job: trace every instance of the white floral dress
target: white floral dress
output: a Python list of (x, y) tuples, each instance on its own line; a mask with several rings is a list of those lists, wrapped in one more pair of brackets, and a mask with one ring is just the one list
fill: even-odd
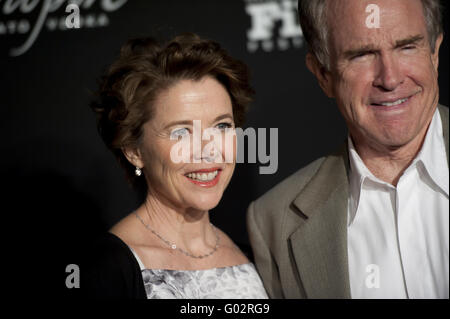
[(137, 254), (131, 249), (140, 266), (147, 297), (149, 299), (267, 299), (268, 297), (258, 274), (253, 263), (248, 263), (234, 266), (215, 268), (203, 270), (178, 270), (156, 269), (146, 269)]

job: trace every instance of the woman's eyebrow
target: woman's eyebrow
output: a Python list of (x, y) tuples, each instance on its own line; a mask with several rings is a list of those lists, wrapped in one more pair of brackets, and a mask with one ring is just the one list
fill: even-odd
[[(193, 121), (195, 120), (177, 120), (179, 121), (175, 121), (171, 122), (164, 126), (164, 129), (170, 128), (170, 127), (178, 125), (189, 125), (189, 126), (193, 125)], [(233, 118), (232, 114), (228, 113), (217, 116), (213, 121), (214, 122), (216, 122), (226, 118), (233, 119)]]
[(212, 122), (216, 122), (226, 118), (233, 119), (233, 115), (229, 113), (224, 114), (220, 115)]
[(180, 125), (192, 125), (193, 123), (193, 121), (191, 120), (177, 120), (179, 121), (175, 121), (171, 122), (163, 127), (165, 128), (163, 129), (166, 129), (173, 126)]

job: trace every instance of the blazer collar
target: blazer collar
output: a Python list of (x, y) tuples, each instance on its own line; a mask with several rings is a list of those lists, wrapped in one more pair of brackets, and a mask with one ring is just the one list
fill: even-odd
[(301, 223), (289, 238), (295, 262), (306, 294), (308, 298), (351, 298), (348, 266), (347, 237), (348, 175), (349, 168), (347, 148), (346, 142), (337, 153), (327, 157), (309, 183), (295, 199), (292, 204), (306, 217), (306, 222)]

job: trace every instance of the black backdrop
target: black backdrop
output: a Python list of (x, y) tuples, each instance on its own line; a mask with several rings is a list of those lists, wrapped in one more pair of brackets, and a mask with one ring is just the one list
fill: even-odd
[[(211, 219), (244, 249), (248, 243), (245, 221), (247, 205), (286, 177), (314, 159), (335, 149), (346, 138), (346, 129), (333, 101), (326, 98), (304, 64), (306, 51), (295, 14), (296, 0), (188, 0), (114, 0), (80, 1), (81, 29), (68, 29), (64, 26), (67, 1), (53, 2), (54, 10), (46, 15), (43, 10), (50, 1), (36, 1), (36, 6), (27, 8), (28, 1), (12, 1), (23, 7), (7, 7), (8, 1), (0, 1), (1, 99), (0, 135), (3, 143), (0, 170), (2, 182), (2, 210), (5, 250), (12, 270), (25, 275), (25, 285), (33, 286), (37, 279), (51, 296), (60, 289), (67, 293), (64, 283), (66, 265), (80, 262), (80, 255), (92, 238), (109, 228), (138, 205), (139, 198), (126, 183), (123, 172), (102, 143), (96, 131), (94, 117), (88, 106), (90, 95), (96, 86), (96, 80), (106, 67), (117, 56), (120, 45), (131, 37), (152, 35), (164, 39), (182, 32), (191, 31), (220, 42), (232, 55), (246, 62), (252, 70), (252, 82), (257, 94), (245, 126), (257, 128), (279, 128), (278, 171), (273, 175), (259, 175), (259, 164), (238, 164), (232, 181), (219, 205), (212, 211)], [(449, 105), (448, 85), (448, 40), (444, 40), (440, 56), (440, 74), (441, 104)], [(16, 284), (18, 293), (23, 294), (23, 284)], [(28, 41), (32, 44), (27, 48), (22, 45)], [(449, 23), (444, 18), (446, 31)]]

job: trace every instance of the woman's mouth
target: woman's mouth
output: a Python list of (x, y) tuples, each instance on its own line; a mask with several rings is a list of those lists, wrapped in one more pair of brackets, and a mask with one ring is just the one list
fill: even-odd
[(204, 169), (192, 172), (185, 174), (185, 176), (188, 180), (197, 185), (204, 187), (211, 187), (216, 185), (219, 179), (222, 169), (218, 168), (214, 168), (212, 169)]

